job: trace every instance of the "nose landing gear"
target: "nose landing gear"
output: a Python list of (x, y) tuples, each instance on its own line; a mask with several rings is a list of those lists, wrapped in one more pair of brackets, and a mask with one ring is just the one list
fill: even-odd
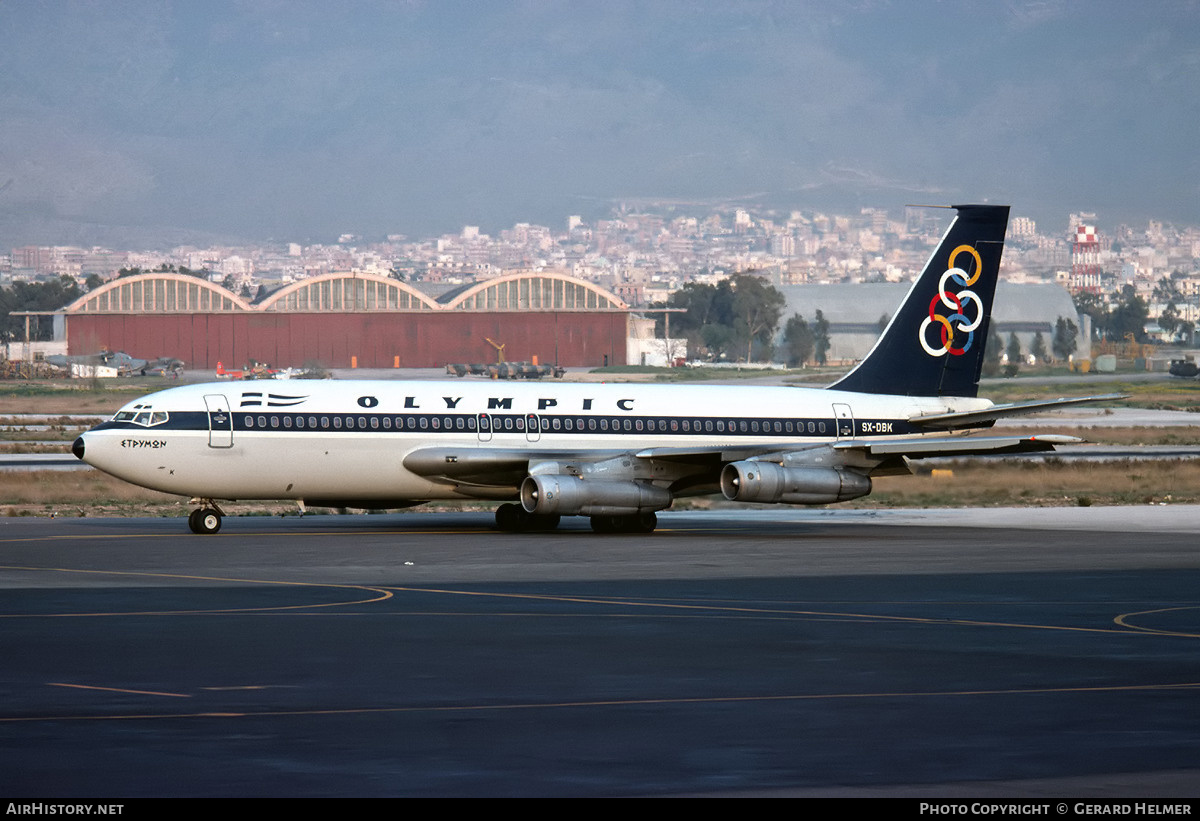
[(188, 519), (189, 527), (194, 534), (215, 534), (221, 529), (223, 513), (212, 499), (199, 499), (192, 501), (203, 505), (190, 513)]

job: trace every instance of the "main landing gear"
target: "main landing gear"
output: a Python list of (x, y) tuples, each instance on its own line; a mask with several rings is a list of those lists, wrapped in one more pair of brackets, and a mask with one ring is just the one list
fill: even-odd
[[(496, 511), (496, 525), (499, 530), (506, 532), (525, 532), (552, 531), (558, 527), (561, 518), (558, 514), (548, 515), (529, 514), (521, 505), (510, 503), (504, 503)], [(657, 525), (657, 516), (653, 511), (628, 515), (603, 515), (590, 517), (590, 523), (594, 533), (611, 534), (647, 534), (653, 532)]]
[(188, 519), (189, 527), (194, 534), (215, 534), (220, 530), (223, 515), (216, 503), (210, 499), (192, 500), (202, 505), (190, 513)]
[(560, 516), (556, 514), (550, 515), (540, 515), (528, 513), (520, 504), (506, 503), (498, 507), (495, 515), (496, 525), (499, 530), (506, 532), (522, 532), (551, 531), (556, 529), (560, 522)]
[(593, 532), (606, 534), (617, 533), (645, 534), (652, 533), (657, 527), (657, 516), (653, 511), (628, 515), (605, 515), (589, 517)]

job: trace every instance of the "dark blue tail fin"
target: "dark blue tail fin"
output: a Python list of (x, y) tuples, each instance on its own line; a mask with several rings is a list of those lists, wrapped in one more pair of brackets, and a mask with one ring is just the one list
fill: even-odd
[(976, 396), (1009, 212), (1009, 206), (958, 205), (956, 217), (907, 296), (866, 358), (831, 388), (855, 392), (918, 396)]

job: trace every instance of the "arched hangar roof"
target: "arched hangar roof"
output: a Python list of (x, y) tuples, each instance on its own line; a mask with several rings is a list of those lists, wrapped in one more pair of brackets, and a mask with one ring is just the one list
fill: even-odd
[(154, 272), (115, 279), (82, 296), (64, 309), (66, 313), (140, 313), (149, 312), (164, 313), (228, 312), (254, 310), (245, 300), (222, 287), (207, 280), (184, 274), (164, 272)]
[(560, 273), (546, 272), (530, 273), (522, 272), (480, 282), (444, 294), (437, 299), (444, 310), (504, 311), (603, 310), (628, 310), (628, 305), (612, 293), (590, 282)]
[(627, 311), (629, 306), (613, 293), (590, 282), (560, 273), (546, 272), (512, 274), (461, 287), (434, 298), (401, 281), (377, 275), (360, 273), (330, 273), (300, 280), (277, 291), (255, 305), (219, 285), (194, 276), (165, 272), (155, 272), (116, 279), (81, 297), (64, 309), (65, 313), (203, 313), (238, 311), (287, 312), (488, 311)]
[(262, 311), (303, 312), (357, 311), (398, 311), (435, 310), (439, 307), (433, 299), (401, 281), (377, 275), (360, 273), (331, 273), (304, 279), (283, 288), (267, 297), (258, 307)]

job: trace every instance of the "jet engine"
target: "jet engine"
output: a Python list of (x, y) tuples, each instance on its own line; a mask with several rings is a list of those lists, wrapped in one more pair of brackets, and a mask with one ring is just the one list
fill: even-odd
[(522, 484), (520, 494), (522, 507), (529, 513), (547, 515), (623, 516), (665, 509), (672, 504), (672, 494), (668, 491), (645, 482), (629, 481), (585, 480), (571, 475), (551, 474), (528, 476)]
[(872, 485), (870, 477), (855, 472), (826, 467), (784, 467), (773, 462), (741, 461), (728, 464), (723, 468), (720, 479), (721, 491), (728, 500), (744, 502), (806, 504), (822, 504), (840, 502), (870, 494)]

